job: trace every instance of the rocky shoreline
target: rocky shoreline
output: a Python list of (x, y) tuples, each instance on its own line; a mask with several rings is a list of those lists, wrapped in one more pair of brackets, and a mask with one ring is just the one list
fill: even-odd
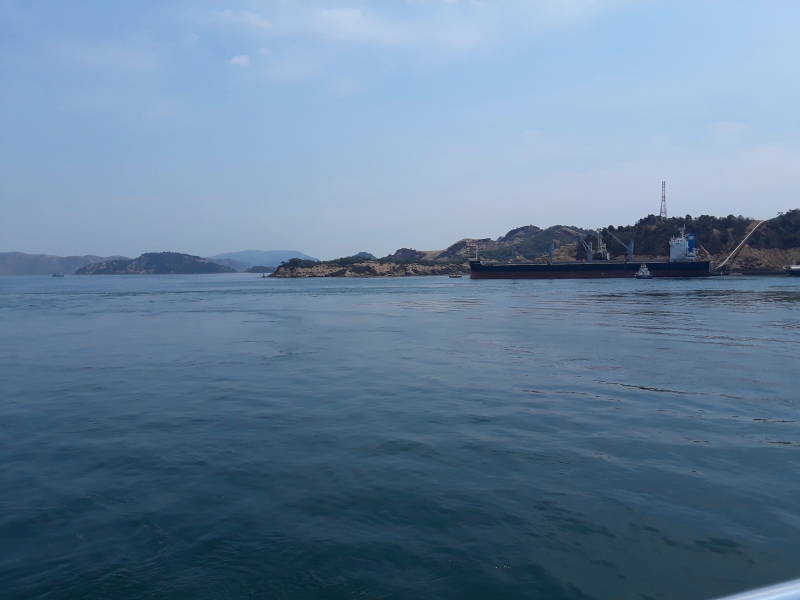
[(269, 277), (286, 278), (330, 277), (398, 277), (461, 274), (468, 272), (467, 264), (433, 264), (411, 263), (397, 263), (373, 260), (368, 260), (345, 265), (321, 263), (299, 266), (288, 264), (280, 265)]
[[(282, 264), (269, 276), (279, 278), (344, 277), (396, 277), (419, 276), (441, 276), (455, 274), (469, 274), (468, 262), (458, 263), (400, 263), (378, 260), (367, 260), (344, 265), (323, 262), (302, 265)], [(735, 274), (766, 275), (784, 275), (785, 266), (791, 264), (800, 264), (800, 248), (778, 249), (760, 249), (745, 247), (730, 264), (725, 272)], [(720, 264), (728, 254), (721, 254), (710, 257), (714, 264)], [(650, 260), (665, 261), (667, 257), (650, 257), (636, 257), (643, 262)], [(557, 258), (567, 263), (574, 259), (568, 256), (561, 256)], [(537, 262), (543, 262), (546, 257), (541, 257)]]
[[(785, 267), (794, 264), (800, 264), (800, 248), (773, 248), (765, 249), (748, 247), (742, 249), (737, 257), (731, 261), (729, 271), (731, 273), (759, 275), (785, 274)], [(725, 257), (723, 256), (714, 256), (714, 263), (719, 264)]]

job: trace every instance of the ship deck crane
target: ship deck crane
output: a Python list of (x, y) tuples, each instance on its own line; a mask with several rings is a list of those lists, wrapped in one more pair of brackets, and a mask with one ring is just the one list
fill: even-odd
[(609, 229), (603, 230), (608, 233), (612, 238), (626, 249), (626, 261), (630, 262), (634, 262), (634, 240), (632, 240), (627, 244), (618, 237)]
[(586, 255), (586, 262), (593, 262), (594, 254), (593, 245), (591, 241), (587, 241), (583, 238), (580, 240), (584, 248)]

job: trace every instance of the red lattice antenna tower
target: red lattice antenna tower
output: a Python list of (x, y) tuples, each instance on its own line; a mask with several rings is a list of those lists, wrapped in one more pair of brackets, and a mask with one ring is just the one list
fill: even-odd
[(667, 212), (666, 199), (665, 186), (666, 182), (662, 179), (661, 194), (660, 218), (665, 219), (667, 218)]

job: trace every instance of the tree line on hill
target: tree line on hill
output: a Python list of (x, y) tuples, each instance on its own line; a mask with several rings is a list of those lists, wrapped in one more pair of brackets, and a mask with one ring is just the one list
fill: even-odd
[[(663, 256), (668, 254), (669, 239), (684, 228), (686, 232), (695, 234), (700, 249), (712, 255), (717, 255), (732, 251), (745, 236), (756, 220), (747, 217), (730, 215), (721, 218), (709, 215), (661, 218), (652, 214), (639, 220), (635, 225), (619, 226), (608, 225), (607, 229), (626, 243), (633, 240), (636, 255)], [(748, 242), (749, 247), (766, 249), (775, 248), (783, 249), (800, 247), (800, 209), (793, 209), (768, 221), (755, 232)], [(607, 235), (603, 238), (612, 257), (620, 257), (625, 255), (625, 248)], [(585, 259), (585, 252), (582, 244), (578, 244), (576, 250), (576, 258), (580, 260)], [(596, 236), (595, 232), (585, 235), (585, 241), (593, 241)]]

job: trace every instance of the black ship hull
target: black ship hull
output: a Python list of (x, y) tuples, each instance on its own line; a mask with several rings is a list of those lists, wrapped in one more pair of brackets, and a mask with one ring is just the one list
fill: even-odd
[(707, 261), (669, 262), (622, 262), (608, 261), (561, 263), (501, 264), (484, 264), (479, 260), (470, 262), (470, 278), (475, 279), (566, 279), (589, 278), (633, 278), (641, 264), (645, 264), (653, 277), (711, 277), (711, 263)]

